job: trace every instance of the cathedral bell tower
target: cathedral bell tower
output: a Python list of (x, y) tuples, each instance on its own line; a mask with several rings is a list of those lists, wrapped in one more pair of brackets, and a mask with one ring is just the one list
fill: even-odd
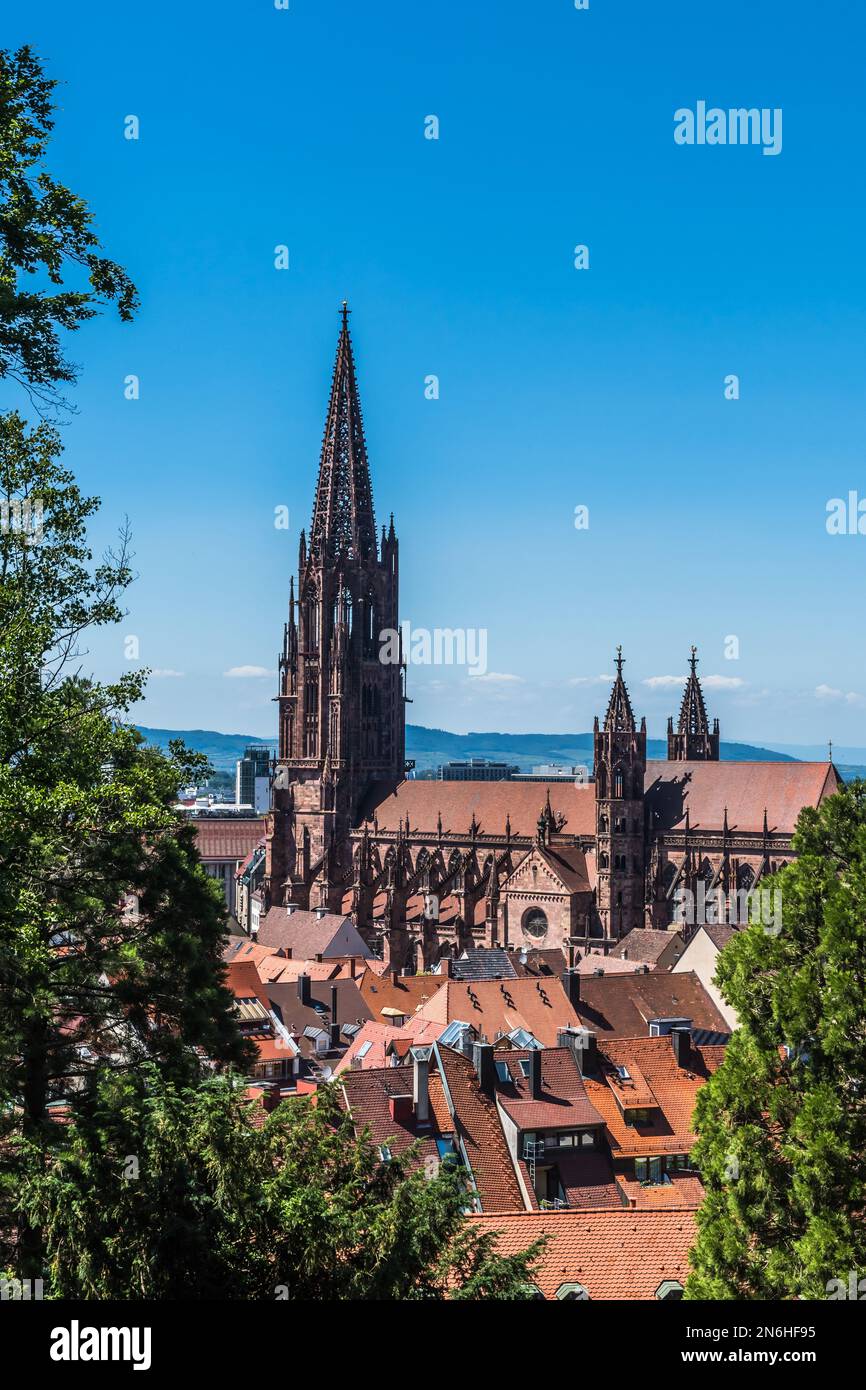
[(618, 646), (616, 662), (617, 673), (602, 729), (596, 716), (594, 726), (594, 752), (597, 852), (597, 910), (605, 937), (618, 939), (644, 922), (645, 867), (644, 784), (646, 761), (646, 724), (643, 718), (638, 731), (622, 672), (623, 658)]
[(297, 595), (292, 581), (279, 668), (279, 749), (267, 835), (266, 889), (269, 905), (288, 903), (339, 910), (352, 881), (348, 831), (358, 824), (361, 801), (373, 781), (394, 785), (403, 778), (405, 759), (404, 670), (398, 640), (386, 640), (382, 633), (398, 633), (398, 544), (392, 517), (378, 544), (368, 461), (348, 321), (348, 306), (344, 303), (309, 539), (300, 532)]

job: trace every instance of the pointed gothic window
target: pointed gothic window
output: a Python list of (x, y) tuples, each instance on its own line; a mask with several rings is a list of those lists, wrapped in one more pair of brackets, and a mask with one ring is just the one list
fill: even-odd
[(618, 800), (623, 798), (624, 785), (623, 778), (623, 772), (621, 768), (617, 768), (614, 773), (614, 784), (613, 797)]
[(606, 799), (607, 795), (607, 771), (604, 764), (600, 764), (597, 771), (597, 797), (600, 799)]

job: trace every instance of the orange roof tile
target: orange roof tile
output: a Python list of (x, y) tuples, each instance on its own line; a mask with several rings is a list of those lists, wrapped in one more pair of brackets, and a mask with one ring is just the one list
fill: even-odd
[[(725, 1046), (692, 1046), (687, 1069), (678, 1067), (670, 1036), (612, 1040), (598, 1037), (599, 1070), (597, 1075), (584, 1071), (586, 1095), (604, 1119), (613, 1157), (659, 1156), (671, 1153), (688, 1153), (695, 1141), (692, 1123), (697, 1091), (724, 1060)], [(650, 1088), (658, 1108), (650, 1111), (650, 1122), (638, 1126), (626, 1124), (621, 1107), (608, 1080), (619, 1065), (639, 1075), (644, 1086)]]
[(190, 818), (195, 829), (197, 849), (202, 859), (243, 861), (248, 855), (264, 838), (266, 826), (265, 817), (245, 818)]
[(518, 1212), (470, 1218), (478, 1231), (497, 1234), (497, 1246), (502, 1255), (517, 1255), (541, 1235), (550, 1237), (532, 1274), (533, 1281), (546, 1299), (554, 1299), (565, 1284), (580, 1284), (593, 1300), (652, 1300), (665, 1280), (684, 1284), (688, 1271), (688, 1256), (695, 1237), (694, 1211), (686, 1209), (666, 1210), (620, 1210), (568, 1210), (553, 1212)]
[(407, 1017), (412, 1015), (423, 1005), (430, 1001), (442, 987), (445, 977), (432, 975), (398, 976), (395, 982), (392, 972), (379, 975), (373, 970), (366, 971), (357, 983), (362, 995), (375, 1020), (380, 1019), (384, 1009), (396, 1010)]
[(647, 807), (658, 816), (658, 830), (682, 829), (688, 808), (691, 831), (722, 829), (726, 808), (729, 830), (734, 831), (761, 832), (766, 807), (769, 832), (792, 833), (801, 808), (816, 805), (837, 789), (839, 778), (830, 762), (648, 761), (645, 782)]
[(446, 1047), (437, 1047), (445, 1089), (456, 1119), (455, 1133), (459, 1136), (472, 1171), (481, 1208), (484, 1212), (510, 1211), (523, 1206), (523, 1199), (494, 1100), (480, 1090), (473, 1066), (468, 1058)]
[(436, 835), (440, 813), (444, 831), (466, 836), (474, 817), (480, 834), (504, 836), (507, 816), (514, 836), (534, 838), (539, 817), (549, 795), (553, 814), (565, 816), (564, 833), (568, 835), (595, 835), (595, 802), (592, 784), (497, 782), (406, 780), (393, 792), (382, 794), (367, 809), (368, 821), (372, 823), (374, 811), (380, 831), (397, 831), (400, 821), (409, 818), (410, 833)]
[(425, 1017), (447, 1023), (457, 1020), (470, 1023), (492, 1043), (500, 1036), (519, 1028), (525, 1028), (546, 1047), (555, 1046), (559, 1029), (578, 1026), (580, 1022), (558, 977), (535, 978), (523, 977), (504, 981), (465, 981), (446, 979), (441, 989), (420, 1011)]

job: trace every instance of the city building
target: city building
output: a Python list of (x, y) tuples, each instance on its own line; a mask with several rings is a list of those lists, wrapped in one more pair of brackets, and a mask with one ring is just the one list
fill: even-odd
[(235, 799), (237, 806), (249, 806), (258, 814), (267, 813), (270, 808), (270, 772), (271, 750), (265, 745), (250, 745), (245, 750), (243, 758), (236, 761)]

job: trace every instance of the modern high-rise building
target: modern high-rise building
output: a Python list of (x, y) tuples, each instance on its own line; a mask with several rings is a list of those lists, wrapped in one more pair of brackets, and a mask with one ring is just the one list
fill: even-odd
[(270, 809), (270, 762), (272, 754), (269, 747), (261, 745), (250, 745), (245, 749), (243, 758), (236, 761), (235, 798), (237, 805), (250, 805), (257, 813), (264, 814)]

